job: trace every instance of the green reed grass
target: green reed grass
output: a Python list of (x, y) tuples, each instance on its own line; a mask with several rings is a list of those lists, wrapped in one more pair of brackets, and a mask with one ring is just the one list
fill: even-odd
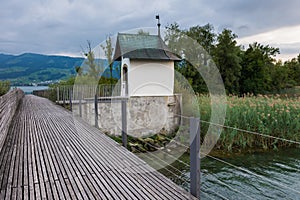
[[(260, 133), (295, 141), (300, 141), (300, 97), (296, 98), (282, 98), (278, 95), (272, 96), (273, 97), (258, 95), (260, 96), (253, 96), (249, 95), (244, 97), (230, 96), (227, 99), (227, 109), (226, 120), (224, 125), (227, 126)], [(221, 134), (216, 148), (223, 149), (230, 151), (234, 149), (258, 148), (267, 149), (276, 149), (279, 147), (286, 147), (295, 146), (295, 144), (288, 142), (273, 139), (261, 136), (243, 132), (228, 128), (224, 128)], [(210, 97), (206, 95), (199, 95), (198, 99), (200, 106), (201, 120), (210, 121), (210, 114), (211, 110), (210, 105)], [(206, 133), (209, 125), (201, 122), (201, 133)]]

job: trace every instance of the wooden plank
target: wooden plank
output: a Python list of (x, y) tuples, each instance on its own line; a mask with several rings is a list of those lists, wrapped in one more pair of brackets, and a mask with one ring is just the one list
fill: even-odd
[(11, 199), (13, 200), (17, 200), (18, 199), (17, 196), (17, 190), (18, 192), (17, 188), (12, 188), (12, 194)]
[[(42, 172), (44, 171), (42, 155), (40, 146), (39, 142), (38, 133), (39, 131), (36, 124), (36, 121), (33, 121), (34, 132), (33, 136), (35, 141), (36, 164), (37, 168), (37, 174), (38, 182), (35, 183), (39, 185), (40, 193), (39, 193), (41, 198), (47, 198), (45, 183), (44, 174), (46, 172)], [(47, 177), (45, 177), (46, 179), (47, 181)]]
[[(32, 126), (30, 122), (29, 126), (28, 139), (28, 174), (29, 193), (29, 199), (34, 199), (34, 179), (35, 165), (34, 148), (32, 134)], [(29, 115), (26, 120), (31, 122), (31, 119)]]

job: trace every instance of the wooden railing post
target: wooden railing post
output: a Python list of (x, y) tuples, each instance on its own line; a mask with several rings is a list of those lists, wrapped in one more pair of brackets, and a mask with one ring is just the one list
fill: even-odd
[(59, 103), (59, 87), (57, 87), (57, 103)]
[(94, 102), (95, 116), (95, 127), (98, 128), (99, 128), (98, 123), (98, 97), (97, 92), (96, 90)]
[(66, 103), (65, 99), (66, 97), (65, 90), (65, 86), (63, 86), (63, 95), (62, 93), (63, 99), (63, 107), (65, 108), (66, 107)]
[(126, 149), (127, 147), (127, 101), (126, 99), (122, 99), (121, 101), (121, 105), (122, 119), (122, 144)]
[(197, 198), (200, 199), (200, 150), (200, 122), (199, 118), (190, 117), (190, 122), (190, 193)]
[(72, 88), (69, 88), (69, 100), (70, 110), (72, 113), (72, 97), (73, 93)]
[(82, 117), (82, 93), (83, 92), (79, 91), (79, 116)]

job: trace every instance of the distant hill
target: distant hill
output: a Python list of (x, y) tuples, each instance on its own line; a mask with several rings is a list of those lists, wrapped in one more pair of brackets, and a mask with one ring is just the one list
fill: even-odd
[(75, 74), (75, 66), (80, 66), (84, 59), (82, 58), (76, 58), (64, 56), (51, 56), (38, 54), (28, 53), (17, 55), (17, 56), (12, 55), (0, 54), (0, 80), (10, 80), (14, 84), (21, 84), (38, 83), (48, 81), (53, 81), (67, 78)]
[[(53, 82), (60, 80), (69, 78), (71, 76), (76, 74), (75, 69), (76, 66), (82, 66), (85, 58), (78, 58), (63, 56), (51, 56), (38, 54), (28, 53), (22, 54), (17, 56), (13, 55), (1, 54), (0, 52), (0, 80), (10, 80), (11, 85), (25, 85), (34, 83), (38, 84), (42, 83)], [(113, 66), (113, 78), (120, 78), (119, 72), (118, 68), (119, 62), (115, 62)], [(101, 59), (97, 61), (100, 62), (102, 67), (108, 66), (106, 60)], [(107, 67), (105, 71), (102, 75), (106, 77), (110, 77), (109, 69)]]

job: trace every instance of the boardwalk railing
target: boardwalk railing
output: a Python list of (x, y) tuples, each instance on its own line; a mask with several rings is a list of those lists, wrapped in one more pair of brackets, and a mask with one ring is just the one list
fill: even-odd
[(0, 96), (0, 152), (1, 150), (4, 142), (7, 136), (7, 133), (13, 117), (16, 111), (19, 104), (20, 100), (24, 95), (24, 93), (22, 90), (18, 89), (15, 89), (2, 96)]
[(52, 88), (45, 90), (33, 91), (33, 94), (37, 96), (44, 97), (56, 102), (68, 104), (70, 103), (70, 100), (78, 101), (80, 98), (81, 100), (88, 99), (93, 99), (96, 94), (99, 97), (103, 97), (120, 96), (120, 86), (118, 85), (102, 84), (97, 86), (95, 85), (65, 85)]

